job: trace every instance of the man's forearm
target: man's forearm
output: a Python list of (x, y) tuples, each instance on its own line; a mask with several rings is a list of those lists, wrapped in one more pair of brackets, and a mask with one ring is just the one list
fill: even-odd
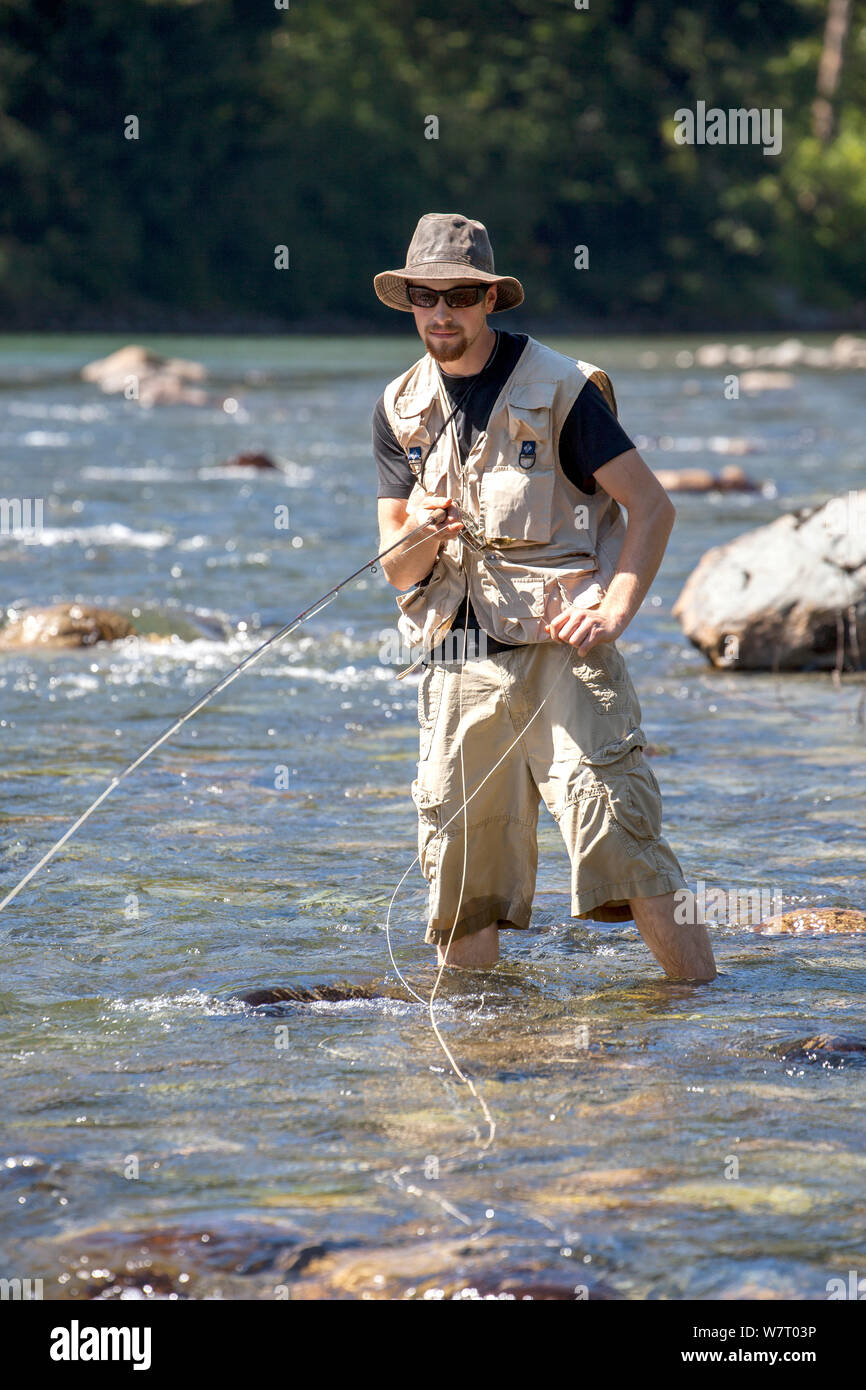
[[(400, 547), (392, 552), (381, 564), (387, 581), (398, 590), (408, 589), (426, 576), (433, 567), (442, 543), (442, 536), (432, 535), (426, 540), (420, 534), (406, 549)], [(393, 544), (403, 536), (408, 536), (418, 525), (417, 518), (409, 517), (402, 527), (380, 537), (382, 550)]]
[(624, 629), (638, 611), (661, 564), (676, 514), (673, 504), (666, 497), (650, 510), (630, 513), (616, 572), (609, 585), (602, 605), (606, 612), (621, 621)]

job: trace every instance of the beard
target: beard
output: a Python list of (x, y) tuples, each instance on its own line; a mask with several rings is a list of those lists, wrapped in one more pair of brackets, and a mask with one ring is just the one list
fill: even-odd
[(461, 358), (471, 345), (465, 333), (455, 327), (456, 336), (447, 340), (439, 340), (425, 332), (424, 340), (428, 353), (437, 361), (444, 364)]

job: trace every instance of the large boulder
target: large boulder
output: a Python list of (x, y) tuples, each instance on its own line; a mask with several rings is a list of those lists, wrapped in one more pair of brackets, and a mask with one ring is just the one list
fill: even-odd
[(82, 379), (96, 383), (105, 393), (122, 393), (144, 405), (183, 403), (201, 405), (208, 403), (208, 396), (205, 390), (187, 384), (192, 381), (203, 381), (207, 373), (203, 364), (186, 359), (168, 358), (138, 344), (130, 344), (103, 358), (85, 365), (81, 372)]
[(672, 610), (689, 640), (719, 668), (765, 670), (865, 669), (866, 665), (866, 489), (831, 499), (822, 506), (790, 513), (705, 553), (687, 581)]

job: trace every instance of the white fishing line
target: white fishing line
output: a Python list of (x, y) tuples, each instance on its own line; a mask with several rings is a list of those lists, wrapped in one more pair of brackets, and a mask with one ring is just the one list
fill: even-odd
[[(386, 940), (391, 964), (405, 988), (419, 1002), (427, 1005), (434, 1034), (454, 1073), (467, 1087), (479, 1104), (489, 1129), (488, 1137), (481, 1149), (487, 1149), (492, 1144), (496, 1127), (484, 1097), (461, 1069), (447, 1045), (436, 1022), (433, 1005), (447, 962), (447, 951), (451, 944), (458, 920), (464, 892), (468, 854), (468, 820), (467, 807), (517, 744), (544, 707), (571, 661), (574, 654), (568, 644), (563, 664), (537, 708), (518, 734), (467, 798), (462, 738), (460, 743), (462, 805), (435, 833), (432, 839), (440, 837), (462, 812), (464, 817), (464, 865), (458, 904), (445, 952), (429, 1000), (425, 1000), (409, 983), (398, 966), (394, 956), (390, 928), (393, 906), (400, 889), (415, 865), (420, 863), (419, 854), (415, 856), (401, 877), (390, 900), (385, 922)], [(462, 723), (462, 673), (465, 668), (467, 630), (464, 626), (464, 658), (461, 668), (460, 702), (459, 706)]]
[[(4, 910), (22, 890), (72, 837), (121, 782), (217, 695), (254, 664), (271, 647), (289, 635), (333, 601), (344, 587), (368, 570), (374, 573), (378, 562), (429, 523), (425, 522), (366, 563), (279, 630), (251, 653), (187, 710), (131, 763), (116, 776), (75, 822), (11, 890), (0, 901), (0, 913)], [(414, 542), (402, 553), (407, 554), (418, 545), (428, 543), (431, 537), (427, 535)]]

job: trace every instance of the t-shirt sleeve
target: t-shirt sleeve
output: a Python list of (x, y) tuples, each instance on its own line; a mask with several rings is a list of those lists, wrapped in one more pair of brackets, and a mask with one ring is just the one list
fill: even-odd
[(378, 498), (407, 499), (415, 483), (415, 477), (409, 466), (408, 460), (391, 428), (384, 406), (384, 396), (379, 399), (374, 411), (372, 426), (372, 439), (373, 451), (378, 473)]
[(597, 487), (593, 475), (603, 464), (636, 446), (622, 427), (599, 389), (593, 382), (587, 381), (570, 412), (560, 433), (559, 450), (559, 462), (568, 480), (582, 491), (592, 495)]

